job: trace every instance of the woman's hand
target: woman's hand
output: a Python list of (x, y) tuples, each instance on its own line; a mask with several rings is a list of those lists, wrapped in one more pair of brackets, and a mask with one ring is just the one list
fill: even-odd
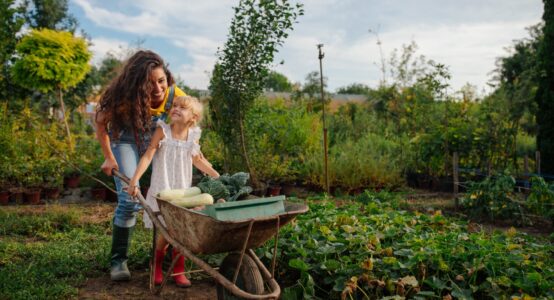
[(105, 159), (105, 160), (101, 166), (101, 170), (107, 175), (109, 176), (113, 176), (112, 171), (113, 169), (118, 170), (119, 170), (118, 165), (115, 159)]

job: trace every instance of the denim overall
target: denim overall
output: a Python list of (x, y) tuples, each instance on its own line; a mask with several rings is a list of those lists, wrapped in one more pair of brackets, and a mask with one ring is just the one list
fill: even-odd
[[(152, 119), (150, 131), (139, 139), (134, 130), (130, 129), (126, 129), (122, 130), (119, 139), (111, 142), (111, 149), (118, 164), (120, 172), (130, 178), (134, 175), (136, 169), (141, 156), (146, 150), (150, 142), (152, 136), (156, 128), (156, 121), (161, 120), (166, 121), (171, 108), (175, 92), (175, 87), (173, 84), (169, 89), (169, 93), (163, 113), (158, 116), (152, 116)], [(117, 193), (118, 202), (114, 216), (114, 225), (125, 228), (133, 227), (136, 223), (136, 214), (141, 207), (138, 203), (131, 201), (130, 196), (122, 189), (128, 185), (118, 178), (114, 177)]]

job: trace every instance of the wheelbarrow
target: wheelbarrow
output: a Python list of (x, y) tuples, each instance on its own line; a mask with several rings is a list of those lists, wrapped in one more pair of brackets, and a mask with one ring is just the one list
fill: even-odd
[[(153, 243), (155, 243), (158, 232), (177, 250), (216, 281), (218, 299), (228, 299), (236, 297), (247, 299), (278, 299), (282, 291), (274, 277), (278, 240), (278, 234), (281, 227), (294, 220), (297, 215), (307, 212), (308, 206), (284, 201), (284, 212), (273, 215), (254, 217), (238, 220), (228, 220), (222, 221), (198, 211), (180, 207), (162, 199), (156, 198), (160, 211), (155, 212), (147, 205), (143, 196), (139, 193), (136, 197), (154, 224), (154, 232)], [(274, 243), (271, 273), (252, 250), (262, 245), (274, 236)], [(216, 254), (227, 253), (219, 268), (214, 268), (196, 255)], [(150, 267), (150, 289), (155, 295), (160, 293), (177, 259), (175, 257), (162, 283), (158, 288), (154, 284), (152, 259)], [(129, 178), (114, 169), (114, 175), (128, 183)]]

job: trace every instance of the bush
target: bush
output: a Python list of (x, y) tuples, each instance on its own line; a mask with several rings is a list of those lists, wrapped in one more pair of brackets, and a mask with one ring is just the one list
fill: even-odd
[[(336, 144), (329, 149), (329, 182), (331, 186), (338, 187), (342, 190), (349, 191), (366, 188), (381, 188), (394, 189), (401, 185), (403, 181), (401, 161), (402, 154), (402, 141), (399, 139), (388, 139), (380, 135), (368, 132), (365, 136), (356, 141), (349, 140)], [(307, 182), (324, 188), (325, 180), (323, 174), (324, 165), (323, 160), (323, 154), (311, 156), (306, 162), (305, 166), (306, 172), (305, 177)]]
[(499, 219), (506, 220), (515, 220), (520, 223), (525, 223), (521, 197), (514, 192), (515, 184), (515, 180), (511, 175), (503, 174), (495, 177), (491, 176), (480, 182), (473, 182), (469, 184), (468, 191), (461, 200), (461, 204), (472, 216), (485, 217), (491, 220)]

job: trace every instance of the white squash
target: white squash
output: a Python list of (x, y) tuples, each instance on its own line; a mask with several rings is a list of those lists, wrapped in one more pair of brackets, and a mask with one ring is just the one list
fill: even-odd
[(202, 193), (200, 189), (197, 187), (190, 187), (192, 188), (180, 189), (176, 189), (164, 190), (159, 193), (159, 198), (172, 202), (172, 201), (186, 197), (188, 197), (198, 195)]
[(174, 204), (182, 207), (189, 208), (206, 205), (212, 205), (214, 202), (213, 196), (207, 193), (203, 193), (198, 195), (187, 197), (182, 197), (182, 198), (171, 201)]

